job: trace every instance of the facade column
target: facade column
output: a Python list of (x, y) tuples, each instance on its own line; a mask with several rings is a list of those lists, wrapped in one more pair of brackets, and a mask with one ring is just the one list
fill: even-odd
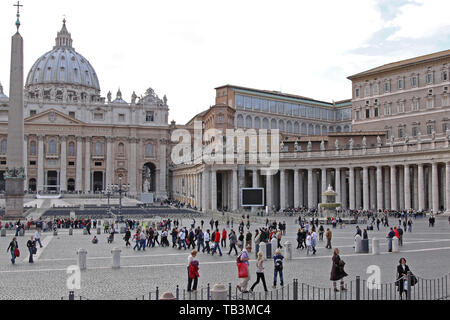
[(299, 170), (299, 188), (298, 192), (299, 200), (299, 206), (301, 207), (305, 206), (304, 197), (304, 175), (303, 170)]
[(369, 184), (369, 168), (367, 167), (363, 167), (363, 210), (369, 210), (370, 204)]
[(217, 172), (216, 170), (212, 170), (211, 173), (211, 207), (212, 211), (217, 211)]
[(387, 209), (391, 207), (391, 202), (390, 183), (390, 169), (389, 167), (385, 167), (384, 170), (384, 191), (385, 189), (384, 198), (384, 208)]
[(321, 203), (326, 203), (326, 196), (322, 195), (327, 189), (327, 170), (326, 168), (322, 168), (321, 171), (321, 189), (320, 187), (321, 193)]
[(340, 203), (342, 209), (342, 203), (341, 184), (341, 170), (340, 168), (336, 168), (335, 171), (335, 192), (337, 193), (336, 198), (336, 203)]
[(67, 135), (63, 135), (59, 137), (61, 142), (61, 147), (60, 168), (60, 191), (62, 192), (66, 192), (67, 190)]
[(83, 149), (82, 151), (83, 143), (83, 139), (80, 135), (77, 138), (77, 143), (76, 164), (76, 176), (75, 189), (77, 192), (81, 192), (83, 190), (82, 185), (82, 172), (83, 164), (82, 155)]
[(438, 163), (436, 162), (432, 164), (432, 205), (433, 213), (436, 214), (439, 210), (439, 192), (438, 173)]
[(165, 198), (167, 197), (167, 185), (166, 181), (167, 175), (166, 165), (167, 161), (167, 157), (166, 146), (168, 142), (166, 139), (161, 139), (160, 142), (160, 148), (159, 152), (160, 154), (159, 161), (160, 161), (159, 165), (160, 169), (159, 182), (159, 192), (162, 197)]
[(106, 152), (106, 182), (106, 186), (104, 186), (104, 189), (108, 186), (114, 183), (113, 174), (113, 170), (112, 166), (113, 166), (112, 160), (113, 156), (113, 152), (112, 151), (114, 138), (112, 137), (107, 137), (106, 139), (107, 143)]
[(37, 181), (37, 191), (43, 191), (44, 179), (44, 135), (40, 134), (38, 136), (37, 134), (38, 140), (38, 162)]
[(344, 209), (348, 209), (349, 207), (348, 191), (347, 186), (347, 170), (346, 168), (342, 171), (341, 169), (341, 190), (342, 194), (341, 198), (342, 208)]
[(138, 190), (142, 193), (142, 188), (138, 188), (137, 183), (137, 144), (140, 140), (136, 138), (131, 138), (127, 141), (129, 141), (130, 147), (130, 152), (128, 164), (128, 182), (130, 185), (130, 193), (135, 196), (138, 192)]
[(419, 209), (418, 198), (418, 191), (419, 193), (418, 184), (418, 171), (417, 167), (413, 167), (413, 197), (414, 199), (412, 207), (417, 210)]
[(349, 170), (349, 209), (351, 210), (355, 210), (356, 206), (355, 199), (355, 169), (354, 167), (350, 167)]
[(377, 187), (376, 185), (377, 210), (381, 210), (385, 209), (383, 207), (384, 202), (383, 201), (383, 177), (382, 170), (383, 170), (382, 166), (377, 166), (376, 173), (376, 179)]
[(296, 208), (300, 207), (300, 192), (299, 171), (298, 169), (294, 169), (294, 208)]
[(391, 194), (391, 210), (397, 210), (397, 188), (396, 173), (396, 169), (395, 165), (392, 165), (390, 168), (390, 182), (391, 188), (390, 186)]
[(258, 170), (253, 170), (252, 173), (252, 187), (254, 188), (258, 188), (259, 184), (258, 174)]
[(404, 178), (405, 180), (404, 173), (404, 169), (400, 168), (399, 167), (398, 174), (398, 195), (399, 199), (398, 210), (400, 210), (404, 209), (405, 201), (405, 197)]
[(411, 195), (410, 176), (410, 168), (409, 164), (405, 164), (404, 169), (404, 208), (405, 210), (409, 210), (412, 206), (411, 205)]
[(85, 176), (84, 174), (85, 180), (84, 179), (85, 184), (84, 191), (87, 193), (91, 191), (91, 141), (91, 137), (86, 137), (85, 140)]
[(284, 169), (280, 169), (280, 189), (279, 187), (280, 193), (280, 211), (283, 211), (285, 208), (286, 210), (286, 196), (287, 198), (286, 189), (286, 170)]
[(308, 169), (308, 209), (310, 209), (314, 208), (313, 188), (313, 169), (309, 168), (311, 169)]
[(232, 188), (231, 186), (232, 193), (232, 197), (231, 195), (232, 201), (232, 210), (233, 212), (238, 210), (238, 205), (239, 207), (238, 200), (239, 199), (238, 192), (238, 173), (236, 169), (233, 169), (232, 172)]

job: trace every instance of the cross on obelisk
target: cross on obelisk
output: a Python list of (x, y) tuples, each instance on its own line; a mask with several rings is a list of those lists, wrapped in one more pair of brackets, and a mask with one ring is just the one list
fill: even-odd
[(17, 1), (17, 4), (12, 5), (16, 7), (17, 7), (17, 19), (16, 23), (17, 31), (19, 30), (20, 24), (20, 7), (22, 7), (24, 6), (20, 4), (20, 1)]
[(10, 88), (8, 113), (7, 166), (5, 175), (5, 190), (6, 208), (5, 219), (10, 218), (21, 218), (23, 214), (24, 185), (25, 175), (24, 152), (24, 75), (23, 52), (23, 39), (19, 32), (20, 20), (20, 1), (13, 5), (17, 7), (17, 22), (16, 20), (17, 31), (12, 37), (11, 55)]

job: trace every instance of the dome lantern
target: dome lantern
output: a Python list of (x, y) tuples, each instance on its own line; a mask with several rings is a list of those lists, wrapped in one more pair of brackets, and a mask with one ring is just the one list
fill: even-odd
[(63, 21), (63, 25), (62, 28), (57, 34), (57, 36), (55, 40), (55, 47), (53, 48), (58, 48), (63, 47), (72, 48), (72, 40), (71, 35), (68, 31), (66, 25), (66, 20), (64, 17)]

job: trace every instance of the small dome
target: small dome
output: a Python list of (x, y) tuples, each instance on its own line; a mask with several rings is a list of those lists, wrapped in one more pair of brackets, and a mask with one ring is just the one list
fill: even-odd
[(113, 101), (112, 102), (112, 103), (117, 104), (129, 104), (124, 100), (123, 100), (121, 91), (119, 90), (121, 89), (119, 89), (116, 95), (116, 99)]
[(80, 54), (76, 52), (72, 45), (71, 35), (67, 30), (64, 19), (62, 29), (57, 35), (55, 47), (37, 60), (32, 67), (28, 75), (26, 82), (26, 87), (37, 85), (46, 85), (50, 84), (67, 85), (73, 85), (82, 86), (100, 91), (99, 81), (96, 73), (89, 61)]

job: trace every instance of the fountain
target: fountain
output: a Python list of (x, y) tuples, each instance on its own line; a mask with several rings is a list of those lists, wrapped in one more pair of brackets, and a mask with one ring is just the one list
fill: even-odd
[(319, 208), (321, 208), (321, 214), (325, 213), (326, 215), (325, 217), (328, 219), (332, 217), (337, 215), (336, 209), (342, 205), (340, 203), (336, 203), (335, 200), (337, 194), (333, 189), (331, 185), (329, 185), (327, 190), (321, 194), (323, 195), (321, 196), (326, 196), (326, 203), (319, 203)]

